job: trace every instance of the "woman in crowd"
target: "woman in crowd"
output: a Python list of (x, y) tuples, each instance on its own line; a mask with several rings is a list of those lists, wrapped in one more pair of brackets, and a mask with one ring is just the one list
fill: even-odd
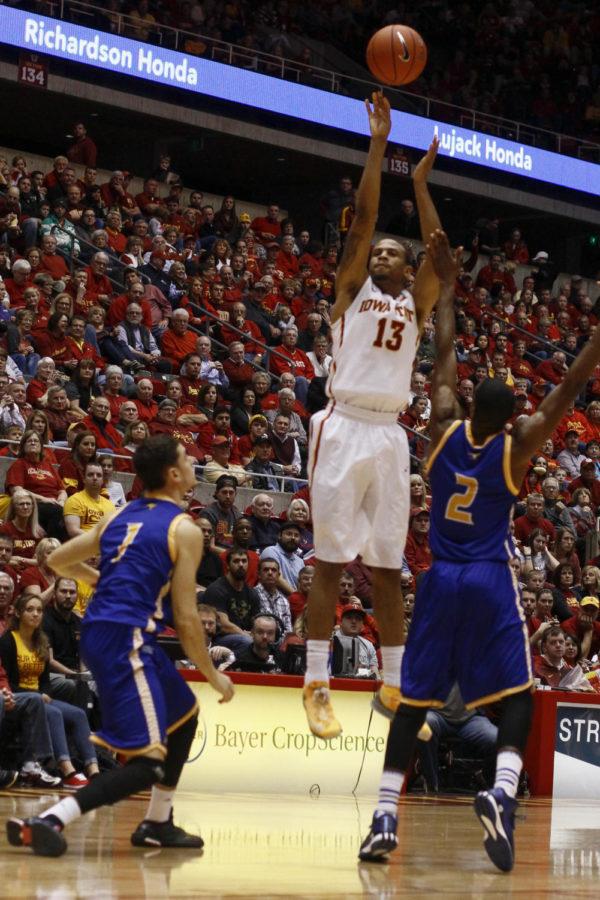
[(205, 414), (209, 420), (213, 420), (214, 410), (218, 403), (218, 395), (217, 388), (212, 384), (205, 384), (200, 390), (198, 397), (198, 407), (199, 411)]
[(54, 360), (50, 357), (42, 357), (38, 363), (35, 376), (29, 383), (27, 389), (27, 400), (34, 408), (45, 409), (47, 402), (48, 390), (52, 387), (63, 383), (63, 377), (57, 372)]
[(544, 580), (547, 581), (559, 564), (558, 560), (555, 558), (548, 548), (548, 539), (546, 534), (541, 528), (535, 528), (531, 533), (527, 542), (527, 545), (523, 547), (524, 560), (522, 572), (525, 576), (530, 570), (541, 571), (544, 575)]
[(215, 257), (217, 270), (218, 272), (223, 265), (230, 266), (231, 249), (228, 241), (223, 238), (218, 238), (214, 243), (211, 250)]
[(422, 476), (418, 474), (412, 474), (410, 477), (410, 508), (428, 509), (426, 487), (425, 482)]
[(558, 563), (568, 563), (573, 567), (575, 583), (579, 584), (581, 580), (581, 568), (578, 556), (575, 547), (575, 539), (572, 532), (567, 528), (560, 528), (557, 530), (555, 543), (552, 552)]
[(314, 546), (313, 532), (309, 529), (310, 521), (310, 510), (308, 504), (303, 500), (298, 498), (292, 500), (287, 510), (287, 520), (297, 525), (300, 530), (300, 540), (299, 549), (300, 553), (304, 558), (312, 553)]
[(226, 195), (223, 199), (220, 210), (214, 215), (214, 224), (217, 235), (224, 238), (228, 241), (237, 232), (238, 220), (234, 196)]
[[(574, 615), (579, 606), (579, 601), (582, 596), (582, 590), (581, 585), (575, 585), (574, 573), (573, 568), (569, 563), (562, 563), (557, 566), (553, 575), (555, 605), (554, 609), (556, 614), (561, 621), (568, 617)], [(568, 616), (564, 614), (568, 612)]]
[(4, 521), (0, 527), (0, 533), (9, 535), (13, 540), (13, 556), (11, 560), (11, 566), (18, 568), (23, 568), (31, 565), (38, 544), (45, 536), (45, 530), (39, 525), (37, 503), (32, 494), (22, 488), (17, 488), (13, 493), (6, 511)]
[(76, 412), (80, 412), (84, 414), (88, 412), (91, 399), (102, 394), (102, 391), (97, 382), (96, 367), (94, 361), (88, 357), (80, 360), (72, 374), (70, 380), (66, 383), (65, 388), (71, 409)]
[(133, 455), (138, 446), (150, 435), (149, 428), (146, 422), (138, 420), (129, 424), (124, 431), (123, 440), (123, 445), (122, 449)]
[(588, 533), (595, 530), (595, 526), (596, 520), (591, 505), (591, 495), (589, 490), (584, 487), (579, 487), (572, 495), (571, 505), (567, 508), (579, 539), (585, 540)]
[(597, 596), (600, 600), (600, 569), (594, 565), (587, 565), (582, 568), (581, 575), (582, 596)]
[(11, 465), (6, 474), (5, 489), (11, 495), (19, 487), (31, 492), (37, 502), (39, 519), (43, 529), (51, 536), (65, 541), (66, 535), (63, 518), (63, 507), (67, 494), (62, 480), (52, 465), (44, 461), (41, 440), (36, 431), (29, 430), (24, 433), (20, 443), (17, 460)]
[[(43, 602), (38, 595), (21, 594), (15, 602), (13, 618), (9, 629), (0, 639), (0, 656), (12, 692), (30, 691), (42, 694), (55, 759), (63, 779), (63, 786), (76, 789), (83, 787), (89, 783), (89, 779), (99, 774), (96, 754), (90, 739), (90, 730), (85, 711), (65, 702), (49, 698), (50, 685), (49, 670), (50, 650), (47, 638), (42, 629)], [(67, 737), (67, 732), (84, 766), (87, 775), (77, 772), (72, 762)]]
[(56, 577), (54, 571), (47, 566), (47, 560), (50, 554), (60, 546), (60, 542), (54, 538), (43, 538), (38, 544), (35, 550), (35, 564), (31, 565), (23, 570), (20, 580), (20, 590), (24, 591), (32, 587), (45, 604), (50, 600), (53, 594)]
[(65, 388), (61, 385), (55, 385), (48, 390), (47, 399), (45, 410), (49, 425), (52, 431), (54, 441), (64, 444), (67, 438), (67, 432), (70, 426), (77, 418), (70, 409), (68, 397)]
[(48, 418), (44, 410), (33, 410), (27, 420), (25, 430), (33, 430), (37, 432), (42, 442), (44, 454), (44, 460), (53, 465), (58, 465), (57, 457), (53, 449), (48, 445), (52, 443), (53, 439), (53, 435), (49, 425)]
[(63, 462), (59, 468), (59, 474), (64, 482), (68, 496), (84, 489), (84, 477), (85, 467), (88, 462), (95, 462), (97, 458), (96, 453), (96, 437), (91, 431), (78, 431), (74, 438), (70, 454)]
[(250, 422), (255, 415), (260, 412), (260, 407), (257, 402), (256, 394), (252, 388), (247, 386), (242, 389), (240, 396), (231, 409), (231, 426), (234, 433), (239, 437), (249, 434)]
[(114, 479), (114, 460), (111, 454), (101, 454), (98, 459), (103, 471), (103, 487), (109, 498), (116, 508), (120, 508), (125, 505), (126, 500), (123, 485)]
[(7, 344), (8, 352), (23, 374), (33, 376), (36, 372), (40, 357), (35, 350), (31, 333), (34, 319), (33, 315), (28, 309), (18, 309), (15, 314), (15, 320), (14, 324), (9, 323), (7, 330)]

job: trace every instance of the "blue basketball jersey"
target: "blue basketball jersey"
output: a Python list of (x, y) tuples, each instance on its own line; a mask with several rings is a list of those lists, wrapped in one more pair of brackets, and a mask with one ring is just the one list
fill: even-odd
[(448, 428), (427, 464), (432, 491), (430, 546), (435, 559), (460, 562), (506, 561), (514, 555), (514, 546), (509, 530), (510, 515), (518, 490), (512, 482), (510, 469), (511, 437), (504, 432), (490, 436), (481, 446), (475, 445), (471, 432), (470, 422), (456, 421)]
[(132, 625), (150, 632), (157, 630), (170, 610), (165, 610), (176, 553), (174, 537), (177, 524), (184, 515), (179, 506), (170, 500), (142, 497), (129, 503), (105, 527), (100, 539), (100, 577), (92, 600), (87, 608), (84, 620), (89, 623), (102, 621)]

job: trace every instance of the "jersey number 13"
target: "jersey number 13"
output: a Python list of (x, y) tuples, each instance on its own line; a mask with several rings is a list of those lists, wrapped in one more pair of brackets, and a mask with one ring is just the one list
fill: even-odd
[[(385, 348), (392, 351), (398, 351), (402, 343), (402, 333), (405, 326), (405, 322), (391, 320), (384, 318), (380, 318), (378, 322), (376, 339), (373, 342), (373, 346), (379, 348)], [(386, 330), (391, 333), (390, 337), (384, 340), (386, 334)], [(387, 327), (389, 323), (390, 328)]]

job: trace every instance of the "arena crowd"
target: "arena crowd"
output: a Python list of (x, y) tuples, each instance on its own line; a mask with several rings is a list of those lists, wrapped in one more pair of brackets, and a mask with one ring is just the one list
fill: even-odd
[[(88, 737), (99, 721), (93, 685), (78, 652), (78, 629), (91, 595), (86, 585), (55, 576), (46, 561), (54, 546), (90, 528), (140, 490), (132, 474), (132, 455), (148, 434), (167, 433), (177, 437), (196, 461), (199, 481), (215, 487), (212, 501), (204, 506), (191, 492), (186, 503), (206, 548), (197, 578), (199, 610), (215, 665), (233, 670), (265, 673), (302, 672), (307, 600), (314, 556), (306, 465), (311, 414), (326, 405), (325, 384), (331, 363), (329, 311), (334, 298), (336, 263), (353, 210), (353, 184), (347, 177), (321, 199), (322, 220), (334, 225), (335, 243), (326, 245), (272, 203), (254, 218), (230, 195), (216, 209), (199, 190), (185, 191), (168, 156), (144, 180), (141, 192), (130, 192), (131, 173), (121, 170), (100, 181), (94, 143), (83, 122), (76, 124), (74, 143), (44, 171), (30, 170), (26, 156), (0, 161), (0, 440), (5, 492), (0, 498), (0, 753), (4, 785), (18, 775), (26, 785), (80, 787), (113, 760), (98, 756)], [(566, 678), (575, 689), (595, 690), (594, 661), (600, 649), (597, 519), (600, 503), (600, 367), (531, 464), (514, 511), (515, 575), (523, 587), (523, 605), (539, 680), (555, 688)], [(515, 390), (515, 419), (531, 413), (560, 380), (598, 323), (596, 307), (576, 275), (561, 282), (545, 250), (528, 246), (521, 232), (491, 220), (480, 227), (456, 284), (458, 394), (467, 417), (476, 386), (485, 377), (499, 378)], [(402, 578), (407, 628), (419, 576), (430, 567), (428, 489), (421, 465), (427, 450), (431, 376), (435, 361), (435, 320), (424, 328), (411, 383), (410, 403), (398, 420), (409, 436), (412, 458), (410, 526)], [(342, 677), (377, 678), (379, 670), (377, 623), (372, 615), (371, 572), (358, 556), (341, 577), (332, 638), (332, 671)], [(405, 207), (395, 230), (410, 238), (415, 214)], [(284, 514), (273, 516), (275, 492), (288, 500)], [(240, 488), (251, 488), (250, 503), (238, 501)], [(516, 264), (528, 264), (526, 276), (515, 280)], [(410, 262), (417, 271), (422, 254)]]

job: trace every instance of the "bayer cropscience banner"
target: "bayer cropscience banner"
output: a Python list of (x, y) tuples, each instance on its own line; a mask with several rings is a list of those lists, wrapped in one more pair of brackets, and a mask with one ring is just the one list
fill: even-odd
[(557, 702), (556, 719), (553, 798), (600, 800), (600, 704), (571, 704), (567, 702)]
[[(369, 135), (369, 128), (362, 101), (170, 50), (46, 17), (1, 6), (0, 11), (0, 41), (16, 47), (173, 87), (360, 135)], [(462, 161), (596, 195), (600, 194), (600, 166), (591, 163), (402, 112), (393, 110), (390, 142), (426, 151), (435, 133), (440, 137), (441, 154)]]

